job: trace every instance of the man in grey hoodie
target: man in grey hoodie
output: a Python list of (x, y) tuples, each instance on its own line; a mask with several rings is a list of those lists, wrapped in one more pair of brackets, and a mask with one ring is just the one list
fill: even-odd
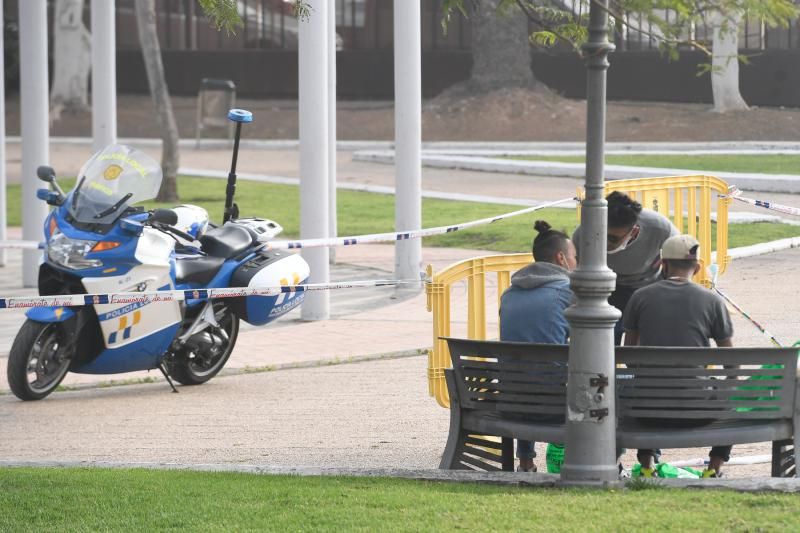
[[(558, 344), (567, 344), (569, 337), (569, 326), (563, 312), (572, 302), (573, 295), (569, 286), (569, 273), (577, 267), (576, 247), (564, 232), (553, 230), (546, 221), (537, 221), (534, 226), (538, 233), (532, 247), (534, 262), (514, 274), (511, 279), (511, 286), (501, 295), (500, 314), (500, 339), (506, 341)], [(537, 471), (533, 461), (535, 456), (534, 443), (527, 441), (517, 441), (517, 453), (520, 463), (518, 471)]]

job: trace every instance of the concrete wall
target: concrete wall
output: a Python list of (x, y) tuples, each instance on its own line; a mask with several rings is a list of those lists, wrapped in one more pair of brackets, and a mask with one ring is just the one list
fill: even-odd
[[(297, 98), (297, 52), (277, 50), (195, 51), (174, 51), (166, 50), (163, 57), (170, 91), (174, 94), (195, 95), (202, 77), (232, 79), (241, 97)], [(698, 64), (707, 60), (700, 52), (682, 52), (678, 61), (670, 61), (655, 51), (628, 51), (611, 54), (608, 81), (609, 99), (711, 103), (711, 89), (708, 74), (698, 77)], [(741, 87), (744, 98), (751, 105), (800, 107), (800, 50), (766, 50), (753, 57), (750, 64), (741, 66)], [(393, 62), (392, 49), (339, 51), (337, 55), (338, 93), (340, 99), (391, 99), (393, 95)], [(532, 67), (536, 76), (554, 90), (568, 97), (583, 98), (585, 94), (585, 73), (583, 62), (573, 53), (537, 53), (533, 55)], [(432, 97), (451, 85), (468, 77), (472, 61), (470, 52), (455, 50), (423, 50), (423, 97)], [(143, 93), (147, 91), (147, 82), (140, 52), (136, 50), (120, 50), (117, 57), (118, 73), (118, 91), (125, 93)]]

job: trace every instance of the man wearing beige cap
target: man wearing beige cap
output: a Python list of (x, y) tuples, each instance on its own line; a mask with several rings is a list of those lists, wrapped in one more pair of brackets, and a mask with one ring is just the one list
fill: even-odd
[[(719, 347), (732, 347), (733, 327), (723, 299), (713, 292), (693, 283), (691, 279), (700, 269), (698, 258), (699, 242), (691, 235), (678, 235), (669, 238), (663, 243), (661, 256), (665, 279), (638, 290), (633, 295), (627, 305), (623, 318), (626, 345), (708, 347), (712, 338)], [(707, 477), (718, 477), (722, 464), (729, 460), (731, 446), (715, 446), (711, 451), (708, 469), (703, 473)], [(639, 450), (638, 456), (644, 476), (651, 472), (656, 450)]]

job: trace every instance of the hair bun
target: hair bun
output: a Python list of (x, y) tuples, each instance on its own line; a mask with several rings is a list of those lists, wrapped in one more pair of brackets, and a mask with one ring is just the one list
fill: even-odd
[(537, 220), (534, 224), (534, 229), (541, 234), (549, 231), (553, 228), (546, 221), (542, 220)]

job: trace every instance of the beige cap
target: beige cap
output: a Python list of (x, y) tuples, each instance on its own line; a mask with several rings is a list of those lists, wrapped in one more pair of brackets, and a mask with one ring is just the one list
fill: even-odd
[(662, 245), (662, 259), (683, 260), (697, 260), (699, 253), (699, 242), (693, 237), (689, 235), (679, 235), (668, 238)]

